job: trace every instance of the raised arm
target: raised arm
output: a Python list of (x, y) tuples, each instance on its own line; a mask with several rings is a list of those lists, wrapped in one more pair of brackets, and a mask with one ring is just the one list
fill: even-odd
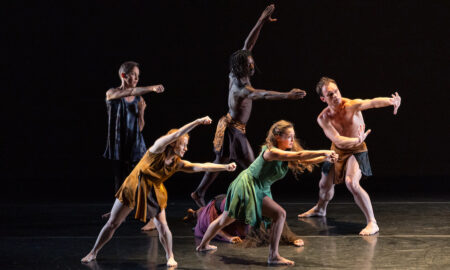
[(258, 89), (256, 89), (250, 86), (246, 85), (240, 93), (243, 97), (248, 98), (254, 100), (264, 99), (269, 100), (273, 100), (292, 99), (294, 100), (303, 98), (306, 94), (307, 93), (303, 90), (297, 89), (295, 88), (288, 92), (280, 92), (268, 90)]
[(161, 137), (155, 141), (155, 143), (149, 148), (150, 152), (155, 153), (162, 153), (165, 149), (170, 143), (174, 142), (182, 136), (189, 132), (197, 126), (200, 125), (208, 125), (212, 123), (212, 120), (207, 116), (202, 118), (201, 118), (194, 120), (194, 121), (187, 124), (182, 127), (175, 132)]
[(361, 111), (374, 108), (379, 108), (383, 107), (392, 106), (394, 107), (394, 111), (393, 114), (396, 115), (399, 107), (400, 107), (401, 103), (401, 98), (396, 91), (394, 95), (393, 93), (391, 98), (387, 97), (379, 97), (371, 99), (364, 99), (366, 100), (359, 99), (351, 100), (350, 103), (350, 108)]
[(349, 137), (341, 136), (335, 128), (328, 122), (324, 120), (319, 115), (318, 122), (319, 124), (322, 128), (325, 134), (337, 147), (342, 148), (351, 148), (356, 146), (362, 143), (366, 138), (371, 131), (370, 129), (365, 132), (364, 131), (365, 126), (360, 126), (358, 133), (358, 137)]
[(148, 86), (142, 87), (138, 87), (122, 89), (118, 88), (111, 89), (106, 92), (106, 100), (118, 99), (123, 97), (132, 96), (139, 96), (152, 92), (160, 93), (164, 91), (164, 89), (163, 85), (159, 84), (159, 85)]
[(336, 153), (331, 150), (323, 150), (311, 151), (307, 150), (297, 151), (285, 151), (277, 148), (273, 148), (266, 151), (263, 155), (264, 159), (270, 161), (276, 160), (287, 161), (292, 161), (296, 160), (301, 161), (309, 160), (321, 157), (335, 157)]
[(259, 36), (260, 31), (265, 22), (268, 21), (272, 22), (278, 20), (276, 19), (271, 18), (271, 16), (275, 8), (274, 4), (267, 6), (265, 10), (262, 13), (256, 24), (246, 39), (244, 45), (243, 50), (247, 50), (251, 51), (253, 48)]
[(233, 161), (233, 163), (226, 164), (204, 163), (192, 163), (188, 161), (184, 160), (180, 161), (180, 166), (179, 170), (185, 172), (189, 173), (202, 172), (207, 172), (228, 171), (233, 171), (236, 169), (236, 165)]

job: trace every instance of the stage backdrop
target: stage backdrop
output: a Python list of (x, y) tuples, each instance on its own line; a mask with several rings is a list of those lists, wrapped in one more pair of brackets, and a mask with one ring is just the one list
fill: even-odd
[[(112, 174), (108, 162), (102, 158), (106, 140), (105, 91), (120, 84), (117, 71), (122, 61), (133, 60), (141, 64), (140, 85), (164, 84), (165, 93), (145, 95), (147, 106), (144, 134), (147, 145), (169, 130), (206, 115), (213, 119), (213, 125), (199, 127), (192, 132), (189, 148), (185, 158), (192, 161), (210, 161), (214, 159), (212, 144), (216, 123), (227, 111), (229, 56), (240, 47), (269, 1), (193, 1), (90, 1), (71, 3), (53, 1), (30, 3), (15, 1), (4, 9), (3, 41), (0, 45), (3, 52), (2, 123), (0, 175), (5, 194), (1, 201), (111, 201), (113, 194)], [(350, 98), (370, 98), (390, 95), (397, 90), (402, 98), (402, 106), (395, 117), (391, 107), (364, 111), (366, 127), (373, 130), (367, 139), (374, 176), (365, 182), (373, 191), (394, 193), (398, 190), (426, 194), (448, 190), (450, 170), (448, 154), (449, 60), (448, 1), (411, 1), (276, 1), (274, 16), (279, 21), (265, 24), (253, 52), (257, 71), (251, 82), (255, 88), (289, 91), (292, 87), (307, 90), (307, 97), (298, 101), (256, 101), (247, 129), (248, 138), (257, 154), (271, 124), (280, 119), (292, 120), (299, 138), (307, 149), (327, 149), (330, 145), (315, 119), (325, 105), (315, 93), (315, 85), (322, 75), (336, 79), (343, 96)], [(319, 169), (296, 182), (291, 175), (275, 186), (275, 196), (299, 194), (316, 197)], [(178, 173), (167, 183), (171, 199), (187, 199), (203, 175), (185, 175)], [(224, 192), (237, 173), (221, 175), (209, 195)]]

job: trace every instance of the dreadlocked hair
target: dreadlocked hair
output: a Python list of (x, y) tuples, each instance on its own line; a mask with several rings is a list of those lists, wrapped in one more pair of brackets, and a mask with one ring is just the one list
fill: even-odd
[[(277, 143), (276, 136), (280, 136), (285, 133), (288, 128), (292, 128), (294, 127), (292, 123), (284, 120), (280, 120), (273, 124), (269, 130), (264, 144), (270, 149), (274, 147), (277, 147)], [(296, 179), (298, 179), (298, 176), (306, 170), (310, 171), (311, 173), (313, 169), (313, 165), (303, 162), (297, 160), (287, 162), (288, 166), (293, 173)], [(305, 150), (300, 144), (297, 138), (294, 136), (294, 142), (291, 151), (300, 151)]]
[(238, 50), (231, 55), (230, 60), (230, 71), (239, 79), (247, 76), (250, 74), (250, 70), (248, 64), (248, 57), (252, 55), (250, 51), (246, 50)]

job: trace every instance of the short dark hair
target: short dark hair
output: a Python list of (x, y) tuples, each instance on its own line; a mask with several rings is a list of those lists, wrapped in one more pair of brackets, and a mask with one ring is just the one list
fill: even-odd
[(118, 73), (120, 78), (122, 78), (121, 75), (123, 73), (128, 74), (132, 71), (134, 67), (139, 67), (139, 64), (137, 62), (131, 61), (126, 61), (128, 62), (124, 62), (120, 67)]
[(230, 71), (238, 78), (242, 78), (248, 76), (250, 73), (250, 69), (248, 65), (248, 57), (252, 55), (250, 51), (246, 50), (238, 50), (231, 55), (230, 60)]
[(316, 86), (316, 91), (319, 96), (323, 96), (322, 88), (330, 83), (333, 83), (337, 85), (335, 80), (327, 77), (322, 77), (319, 81)]

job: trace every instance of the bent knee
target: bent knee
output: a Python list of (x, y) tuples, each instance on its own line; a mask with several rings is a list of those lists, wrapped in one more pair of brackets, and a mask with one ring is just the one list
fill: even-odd
[(319, 186), (320, 190), (325, 191), (323, 192), (328, 192), (332, 190), (334, 186), (334, 184), (332, 183), (319, 183)]
[(275, 218), (277, 221), (280, 220), (284, 221), (286, 218), (286, 214), (287, 216), (285, 209), (284, 209), (280, 207), (280, 209), (281, 210), (277, 211)]
[(349, 191), (354, 195), (359, 193), (360, 187), (359, 182), (357, 181), (352, 180), (350, 177), (346, 177), (345, 182), (346, 185)]
[(112, 221), (108, 221), (106, 224), (107, 228), (112, 230), (116, 230), (121, 224), (123, 222)]

